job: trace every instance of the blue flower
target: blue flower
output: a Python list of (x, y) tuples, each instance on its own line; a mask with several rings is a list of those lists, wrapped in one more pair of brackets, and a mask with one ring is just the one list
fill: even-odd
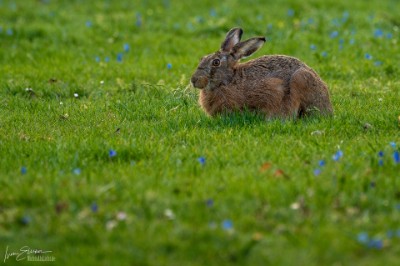
[(376, 29), (374, 32), (374, 37), (379, 38), (383, 36), (384, 34), (382, 30), (380, 29)]
[(357, 235), (357, 240), (359, 243), (364, 244), (368, 243), (369, 239), (368, 233), (364, 232), (362, 232)]
[(7, 28), (6, 34), (10, 36), (13, 35), (14, 31), (13, 33), (13, 29), (9, 28), (8, 30)]
[(383, 247), (383, 241), (380, 239), (374, 238), (376, 239), (372, 239), (368, 242), (368, 246), (369, 248), (378, 249), (382, 249)]
[(398, 151), (394, 151), (393, 156), (394, 161), (396, 164), (400, 163), (400, 155)]
[(76, 175), (80, 175), (81, 173), (81, 169), (79, 168), (75, 168), (73, 171), (74, 174)]
[(205, 157), (200, 157), (199, 156), (198, 161), (201, 165), (205, 165), (206, 161)]
[(118, 53), (117, 56), (117, 60), (118, 62), (122, 62), (123, 56), (123, 54), (122, 53)]
[(27, 173), (27, 168), (24, 166), (22, 166), (20, 170), (21, 174), (23, 175)]
[(309, 18), (308, 20), (308, 24), (313, 24), (314, 23), (314, 19), (313, 18)]
[(317, 49), (316, 45), (312, 44), (310, 46), (311, 51), (312, 50), (316, 50)]
[(213, 199), (208, 199), (206, 202), (206, 206), (208, 207), (212, 207), (214, 204), (214, 203)]
[(338, 150), (332, 157), (333, 160), (335, 161), (339, 161), (341, 157), (342, 158), (343, 156), (343, 152), (340, 150)]
[(212, 17), (216, 17), (217, 15), (217, 13), (215, 9), (211, 9), (210, 12), (210, 16)]
[(130, 45), (126, 43), (123, 45), (123, 48), (125, 52), (129, 52), (130, 50)]
[(101, 60), (99, 56), (96, 56), (95, 59), (96, 62), (100, 62), (100, 60)]
[(394, 142), (390, 142), (390, 145), (392, 148), (396, 148), (396, 143)]
[(87, 26), (85, 27), (89, 27), (88, 28), (92, 26), (92, 22), (90, 21), (86, 21), (85, 25)]
[(233, 222), (231, 220), (227, 219), (222, 222), (222, 227), (223, 229), (228, 231), (233, 229)]
[(109, 151), (109, 157), (111, 158), (116, 156), (117, 154), (117, 152), (115, 150), (111, 149)]
[(320, 175), (321, 171), (322, 170), (318, 168), (314, 170), (314, 175), (316, 176)]
[(172, 68), (172, 64), (170, 63), (167, 64), (167, 69), (171, 69)]
[(386, 36), (387, 39), (391, 39), (393, 36), (393, 34), (391, 33), (387, 33)]
[(96, 203), (92, 203), (91, 205), (91, 209), (93, 212), (97, 212), (98, 210), (98, 205)]
[(379, 159), (378, 164), (379, 166), (383, 166), (384, 163), (382, 159)]
[(322, 167), (325, 166), (326, 163), (325, 160), (320, 160), (318, 163), (318, 165)]
[(287, 10), (287, 14), (289, 17), (293, 17), (295, 15), (295, 11), (293, 9), (289, 9)]
[(105, 61), (106, 63), (110, 61), (110, 58), (109, 57), (105, 57)]
[(338, 31), (334, 31), (330, 33), (330, 38), (335, 38), (339, 35)]
[(352, 45), (355, 44), (355, 39), (351, 38), (353, 39), (350, 39), (349, 43)]
[(322, 57), (327, 57), (328, 55), (329, 54), (325, 51), (324, 50), (321, 54)]
[(31, 217), (26, 215), (22, 217), (21, 216), (20, 222), (24, 225), (28, 225), (31, 221)]
[(372, 56), (368, 53), (365, 54), (365, 59), (370, 60), (372, 59)]
[(374, 66), (381, 66), (383, 64), (382, 61), (375, 61), (374, 64)]
[(139, 27), (142, 25), (142, 18), (140, 13), (137, 13), (136, 16), (136, 26)]
[(379, 151), (378, 154), (379, 157), (383, 157), (384, 155), (383, 151)]

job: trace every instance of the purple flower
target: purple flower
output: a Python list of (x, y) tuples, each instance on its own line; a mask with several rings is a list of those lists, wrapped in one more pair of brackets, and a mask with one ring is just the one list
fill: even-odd
[(394, 161), (396, 164), (400, 163), (400, 155), (398, 151), (394, 151), (393, 156)]
[(115, 150), (111, 149), (109, 151), (109, 157), (111, 158), (116, 156), (117, 154), (117, 152)]
[(91, 209), (93, 212), (97, 212), (98, 210), (98, 205), (96, 203), (92, 203), (91, 205)]
[(222, 222), (222, 227), (223, 229), (228, 231), (233, 229), (233, 222), (231, 220), (227, 219)]
[(27, 173), (27, 168), (24, 166), (22, 166), (20, 170), (21, 174), (24, 175)]

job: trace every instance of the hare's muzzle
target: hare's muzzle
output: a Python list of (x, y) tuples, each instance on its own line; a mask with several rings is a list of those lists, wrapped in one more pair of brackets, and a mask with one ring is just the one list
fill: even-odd
[(194, 87), (201, 89), (205, 88), (208, 84), (208, 78), (205, 76), (199, 76), (193, 75), (191, 79), (191, 81)]

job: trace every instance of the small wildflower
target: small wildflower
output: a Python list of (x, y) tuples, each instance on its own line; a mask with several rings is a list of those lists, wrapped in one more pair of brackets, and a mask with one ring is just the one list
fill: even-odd
[(314, 170), (314, 175), (317, 176), (321, 174), (321, 169), (318, 168)]
[(95, 214), (98, 210), (98, 205), (94, 202), (93, 204), (92, 202), (90, 209), (91, 207), (92, 212), (95, 212)]
[(111, 158), (116, 156), (117, 154), (117, 152), (115, 150), (111, 149), (109, 151), (109, 157)]
[(391, 39), (393, 36), (393, 34), (391, 33), (387, 33), (386, 36), (387, 39)]
[(379, 166), (383, 166), (384, 163), (382, 159), (379, 159), (378, 164)]
[(364, 57), (366, 58), (364, 59), (371, 60), (373, 58), (369, 53), (366, 53)]
[(21, 218), (20, 220), (21, 224), (25, 225), (29, 225), (27, 224), (31, 223), (31, 217), (26, 215), (22, 217)]
[(111, 220), (107, 222), (106, 225), (106, 229), (109, 231), (113, 230), (117, 225), (117, 222), (115, 220)]
[(391, 142), (389, 143), (392, 148), (396, 148), (396, 143), (395, 142)]
[(206, 202), (206, 206), (208, 207), (212, 207), (214, 204), (214, 203), (213, 199), (208, 199)]
[(330, 38), (332, 38), (332, 39), (337, 37), (339, 35), (338, 31), (334, 31), (330, 33)]
[(174, 220), (175, 219), (175, 215), (171, 209), (166, 209), (164, 212), (164, 216), (170, 220)]
[(78, 93), (74, 93), (73, 95), (76, 99), (77, 97), (78, 99), (79, 95)]
[(398, 151), (394, 151), (393, 156), (394, 161), (396, 164), (400, 163), (400, 155)]
[(210, 12), (210, 16), (212, 17), (216, 17), (217, 15), (217, 13), (215, 9), (211, 9)]
[(123, 48), (125, 52), (129, 52), (130, 50), (130, 45), (127, 43), (126, 42), (123, 46)]
[(204, 166), (206, 162), (206, 161), (205, 157), (200, 157), (197, 159), (200, 164)]
[(102, 79), (100, 82), (100, 85), (104, 85), (104, 81)]
[(27, 172), (27, 168), (24, 166), (22, 166), (20, 171), (22, 175), (25, 175)]
[(355, 44), (355, 39), (351, 38), (353, 39), (350, 39), (349, 43), (352, 45)]
[(105, 61), (107, 64), (110, 60), (110, 58), (109, 57), (105, 57)]
[(63, 104), (63, 102), (58, 103), (62, 106)]
[(339, 161), (341, 157), (342, 158), (343, 156), (343, 152), (340, 150), (338, 150), (332, 157), (333, 160), (335, 161)]
[(13, 35), (14, 31), (13, 33), (13, 29), (9, 28), (8, 30), (7, 28), (6, 34), (10, 36)]
[(374, 32), (374, 36), (375, 38), (379, 38), (383, 36), (384, 34), (382, 30), (380, 29), (376, 29)]
[(315, 51), (317, 49), (316, 45), (312, 44), (311, 43), (310, 48), (311, 50)]
[(228, 231), (233, 229), (233, 222), (231, 220), (227, 219), (223, 221), (222, 222), (222, 227), (223, 229)]
[(326, 165), (326, 164), (325, 160), (320, 160), (318, 163), (318, 165), (322, 167)]
[(117, 60), (118, 62), (122, 62), (123, 58), (123, 57), (122, 53), (118, 53), (117, 56)]
[(383, 64), (382, 61), (375, 61), (374, 64), (374, 66), (378, 66), (377, 67), (382, 65)]
[(368, 233), (364, 232), (362, 232), (358, 234), (357, 237), (357, 241), (362, 244), (367, 244), (369, 240), (369, 238)]
[(372, 239), (368, 242), (368, 246), (369, 248), (378, 249), (382, 249), (383, 247), (383, 241), (380, 239)]
[(117, 215), (117, 220), (121, 221), (126, 220), (127, 216), (128, 215), (124, 212), (118, 212)]
[(327, 57), (328, 55), (329, 54), (325, 51), (324, 50), (321, 54), (322, 57)]
[(75, 168), (73, 171), (74, 174), (76, 175), (80, 175), (81, 173), (81, 169), (79, 168)]
[(289, 9), (287, 10), (287, 14), (289, 17), (293, 17), (295, 15), (295, 11), (293, 9)]
[(86, 27), (90, 28), (91, 26), (92, 28), (92, 22), (90, 21), (86, 21), (86, 24), (85, 22)]
[(167, 64), (167, 69), (172, 69), (172, 64), (170, 63)]
[(384, 152), (383, 151), (379, 151), (378, 154), (379, 157), (383, 157), (384, 156)]
[(100, 60), (101, 60), (99, 56), (96, 56), (95, 59), (96, 62), (100, 62)]

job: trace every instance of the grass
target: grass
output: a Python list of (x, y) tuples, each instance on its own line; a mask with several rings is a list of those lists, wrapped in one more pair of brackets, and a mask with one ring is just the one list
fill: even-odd
[[(398, 265), (400, 250), (400, 164), (393, 158), (400, 145), (399, 122), (400, 68), (398, 1), (267, 1), (226, 1), (219, 3), (211, 1), (25, 1), (0, 0), (0, 254), (18, 250), (23, 246), (51, 251), (58, 265)], [(265, 35), (268, 41), (258, 54), (285, 54), (298, 57), (316, 70), (329, 85), (335, 114), (332, 118), (311, 117), (299, 120), (266, 122), (262, 117), (249, 113), (208, 118), (197, 105), (198, 91), (188, 85), (200, 57), (217, 50), (227, 30), (235, 26), (243, 27), (245, 39), (257, 35)], [(32, 265), (26, 259), (18, 262), (11, 256), (5, 265)]]

